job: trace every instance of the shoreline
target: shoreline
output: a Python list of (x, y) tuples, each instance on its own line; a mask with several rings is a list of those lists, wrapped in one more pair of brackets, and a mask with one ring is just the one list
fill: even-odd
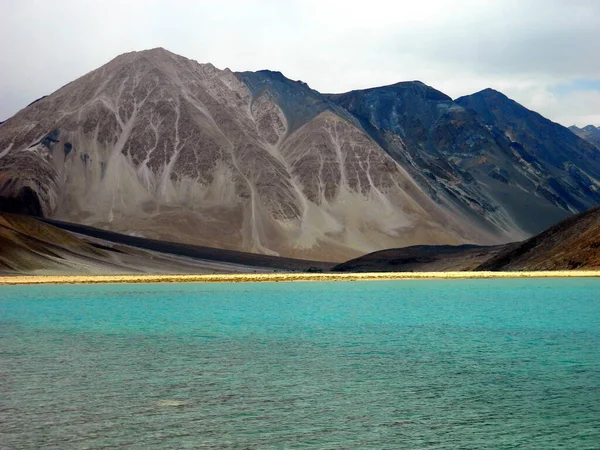
[(56, 275), (0, 276), (0, 285), (67, 284), (117, 284), (124, 283), (128, 284), (145, 283), (187, 283), (191, 282), (202, 283), (235, 282), (283, 282), (306, 281), (357, 281), (396, 280), (439, 279), (479, 279), (502, 278), (561, 278), (584, 277), (600, 277), (600, 270), (591, 270), (587, 271), (534, 271), (512, 272), (387, 272), (361, 273), (273, 273), (251, 274), (167, 274), (153, 275), (149, 274), (131, 275)]

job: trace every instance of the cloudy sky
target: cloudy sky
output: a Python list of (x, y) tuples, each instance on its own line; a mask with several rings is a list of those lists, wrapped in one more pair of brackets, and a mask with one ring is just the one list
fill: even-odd
[(321, 92), (340, 92), (410, 80), (420, 80), (456, 98), (491, 86), (521, 103), (564, 125), (600, 124), (600, 0), (425, 0), (395, 1), (371, 0), (362, 2), (327, 0), (230, 1), (142, 0), (0, 0), (0, 120), (4, 120), (37, 98), (100, 66), (121, 53), (160, 46), (200, 62), (211, 62), (218, 67), (241, 71), (267, 68), (280, 71), (290, 78), (302, 80)]

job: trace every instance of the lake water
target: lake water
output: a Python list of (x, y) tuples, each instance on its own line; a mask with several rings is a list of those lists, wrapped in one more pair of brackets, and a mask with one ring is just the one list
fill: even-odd
[(0, 448), (133, 448), (148, 449), (181, 448), (456, 449), (600, 449), (600, 279), (507, 279), (503, 280), (444, 280), (302, 283), (0, 286)]

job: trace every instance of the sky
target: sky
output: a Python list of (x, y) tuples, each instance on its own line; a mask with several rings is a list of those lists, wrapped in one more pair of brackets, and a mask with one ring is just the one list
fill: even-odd
[(371, 0), (362, 2), (330, 0), (227, 1), (151, 0), (0, 0), (0, 120), (4, 120), (37, 98), (48, 94), (125, 52), (161, 47), (186, 57), (236, 71), (268, 69), (280, 71), (289, 78), (304, 81), (319, 92), (336, 93), (418, 79), (455, 98), (490, 87), (500, 91), (522, 104), (563, 125), (600, 125), (600, 0)]

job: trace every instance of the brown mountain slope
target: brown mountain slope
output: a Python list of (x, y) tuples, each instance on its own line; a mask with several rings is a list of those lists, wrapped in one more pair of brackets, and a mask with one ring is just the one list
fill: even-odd
[[(147, 239), (105, 231), (95, 228), (44, 219), (37, 219), (4, 213), (0, 215), (0, 274), (66, 274), (89, 273), (185, 273), (246, 272), (284, 270), (289, 271), (327, 271), (330, 266), (325, 263), (230, 251)], [(594, 269), (600, 268), (600, 207), (595, 207), (561, 222), (532, 238), (523, 242), (490, 247), (469, 245), (455, 246), (415, 246), (374, 252), (335, 266), (330, 270), (343, 272), (426, 271), (460, 271), (481, 270), (500, 271)]]
[(494, 255), (506, 248), (506, 245), (492, 246), (463, 245), (457, 246), (431, 246), (423, 245), (394, 249), (390, 249), (374, 252), (334, 266), (332, 270), (338, 272), (434, 272), (457, 271), (471, 271)]
[(558, 270), (581, 269), (595, 269), (600, 268), (600, 207), (596, 207), (571, 217), (551, 227), (545, 231), (521, 243), (510, 246), (475, 269), (480, 270), (508, 271), (515, 270)]
[(476, 246), (472, 245), (450, 246), (415, 246), (377, 251), (337, 265), (331, 270), (342, 272), (384, 272), (391, 271), (402, 272), (423, 271), (427, 272), (446, 271), (520, 271), (590, 269), (600, 269), (600, 207), (595, 207), (562, 221), (530, 239), (521, 242), (496, 246)]
[(107, 257), (105, 252), (80, 240), (72, 234), (29, 218), (8, 214), (0, 214), (0, 273), (21, 273), (34, 272), (38, 270), (59, 270), (76, 265), (76, 260), (100, 260)]
[(0, 275), (37, 274), (117, 274), (140, 273), (227, 273), (270, 272), (276, 270), (306, 270), (311, 261), (301, 261), (213, 249), (208, 249), (165, 242), (152, 246), (157, 242), (114, 233), (105, 232), (107, 236), (92, 233), (100, 230), (83, 227), (75, 232), (68, 231), (31, 217), (2, 213), (0, 217)]

